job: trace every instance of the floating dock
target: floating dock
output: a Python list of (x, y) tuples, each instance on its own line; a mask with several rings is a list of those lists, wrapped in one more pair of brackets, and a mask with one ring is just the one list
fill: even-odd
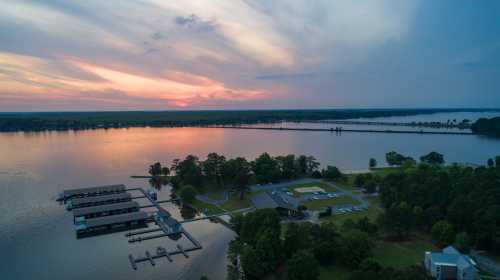
[(58, 200), (67, 200), (73, 198), (78, 198), (90, 196), (102, 195), (106, 195), (115, 193), (126, 192), (126, 187), (122, 183), (117, 185), (108, 185), (91, 187), (75, 189), (65, 190), (58, 195)]
[(139, 211), (140, 207), (138, 203), (134, 201), (127, 202), (118, 203), (110, 204), (106, 204), (97, 206), (89, 207), (78, 208), (73, 210), (73, 213), (75, 221), (79, 218), (87, 219), (113, 215), (135, 212)]
[(76, 224), (75, 227), (77, 235), (87, 234), (102, 231), (106, 231), (110, 230), (114, 231), (121, 230), (126, 230), (130, 228), (130, 227), (145, 226), (147, 221), (150, 217), (147, 212), (141, 211), (137, 212), (115, 215), (103, 217), (88, 219)]
[[(175, 250), (169, 251), (162, 247), (157, 247), (157, 251), (155, 255), (151, 255), (149, 251), (145, 251), (145, 257), (135, 258), (130, 254), (129, 256), (129, 260), (133, 269), (137, 271), (137, 264), (143, 262), (149, 262), (153, 267), (156, 263), (153, 260), (165, 257), (169, 262), (173, 262), (172, 256), (177, 255), (182, 255), (186, 258), (190, 258), (188, 253), (194, 251), (202, 249), (202, 247), (200, 243), (186, 231), (183, 228), (180, 233), (184, 235), (192, 244), (192, 246), (185, 248), (178, 244), (176, 245), (177, 249)], [(161, 236), (167, 236), (166, 234)]]
[(130, 193), (124, 193), (120, 193), (105, 195), (96, 196), (92, 196), (80, 198), (76, 198), (69, 200), (66, 204), (66, 208), (69, 210), (76, 209), (74, 208), (90, 207), (114, 203), (127, 202), (132, 200), (132, 197)]

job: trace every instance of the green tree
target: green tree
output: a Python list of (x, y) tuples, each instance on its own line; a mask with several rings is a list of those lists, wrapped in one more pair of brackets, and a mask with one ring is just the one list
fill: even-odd
[(313, 251), (316, 258), (322, 265), (326, 265), (331, 264), (335, 257), (341, 254), (338, 249), (340, 246), (340, 236), (337, 229), (333, 223), (323, 223), (320, 225), (315, 224), (310, 226), (309, 234), (311, 241)]
[(434, 225), (431, 230), (431, 234), (434, 241), (440, 246), (445, 246), (451, 244), (454, 240), (455, 235), (453, 227), (449, 222), (445, 220), (440, 220), (442, 221), (439, 221), (435, 224)]
[(296, 162), (295, 155), (291, 154), (288, 155), (275, 157), (278, 164), (278, 168), (280, 169), (281, 173), (280, 177), (283, 179), (291, 179), (297, 177), (297, 175), (300, 175), (298, 165)]
[(391, 166), (398, 165), (402, 165), (405, 159), (407, 159), (408, 158), (394, 151), (392, 151), (387, 153), (386, 154), (386, 159), (387, 163)]
[(280, 177), (280, 172), (277, 161), (271, 157), (268, 153), (263, 153), (254, 161), (253, 168), (258, 183), (267, 183), (277, 181)]
[(217, 185), (220, 186), (223, 184), (223, 167), (227, 159), (223, 155), (219, 155), (216, 153), (209, 153), (206, 160), (201, 163), (203, 172), (208, 181)]
[(500, 156), (496, 156), (495, 159), (495, 165), (496, 167), (500, 167)]
[(241, 264), (244, 271), (247, 277), (247, 278), (251, 278), (260, 279), (269, 271), (266, 271), (265, 267), (261, 265), (259, 256), (256, 250), (252, 246), (246, 245), (242, 248), (241, 257)]
[(242, 241), (255, 247), (257, 241), (257, 237), (261, 235), (265, 231), (270, 231), (277, 236), (281, 236), (281, 231), (280, 218), (277, 212), (273, 209), (260, 209), (253, 212), (246, 214), (244, 217), (240, 232), (240, 237)]
[(420, 160), (425, 163), (430, 164), (444, 164), (444, 159), (443, 155), (434, 151), (426, 155), (420, 157)]
[(177, 177), (178, 177), (180, 182), (185, 185), (191, 185), (197, 187), (201, 187), (203, 178), (200, 163), (197, 157), (193, 155), (188, 155), (185, 160), (174, 163), (175, 172)]
[(306, 249), (310, 247), (311, 243), (309, 233), (310, 235), (310, 229), (311, 225), (307, 223), (289, 223), (287, 225), (283, 240), (283, 250), (287, 258), (290, 258), (294, 254), (300, 250)]
[(328, 165), (327, 168), (322, 171), (322, 177), (328, 180), (337, 180), (343, 178), (343, 175), (337, 167)]
[(161, 175), (162, 171), (162, 167), (160, 163), (158, 162), (155, 163), (149, 167), (149, 171), (148, 171), (151, 176), (156, 176)]
[(369, 168), (371, 169), (376, 167), (377, 166), (377, 162), (376, 159), (372, 158), (370, 158), (369, 163)]
[(414, 226), (415, 219), (412, 208), (407, 203), (403, 201), (403, 202), (393, 204), (386, 212), (386, 213), (381, 215), (380, 223), (386, 228), (392, 232), (396, 234), (399, 239), (405, 238)]
[(273, 230), (264, 230), (257, 238), (257, 242), (255, 246), (256, 253), (258, 254), (261, 267), (265, 270), (266, 273), (269, 273), (275, 270), (280, 262), (281, 262), (283, 257), (282, 253), (280, 236), (276, 234)]
[(372, 252), (372, 249), (374, 245), (372, 241), (367, 234), (358, 230), (352, 230), (344, 235), (341, 242), (341, 250), (342, 252), (341, 259), (346, 266), (350, 267), (354, 267), (358, 266), (361, 262), (371, 256)]
[(248, 188), (251, 176), (251, 167), (249, 163), (247, 162), (245, 158), (239, 157), (232, 162), (236, 171), (234, 175), (234, 185), (235, 189), (239, 192), (240, 196), (240, 200), (244, 200), (244, 195)]
[(294, 254), (292, 258), (288, 262), (288, 276), (290, 280), (313, 280), (318, 279), (319, 275), (319, 264), (315, 258), (311, 251), (302, 250)]
[(170, 169), (167, 167), (162, 167), (161, 170), (161, 175), (166, 176), (168, 176), (170, 173)]
[(493, 159), (491, 158), (490, 157), (487, 161), (488, 168), (489, 167), (494, 167), (495, 163)]
[(179, 195), (184, 202), (191, 203), (195, 201), (196, 191), (196, 190), (193, 186), (187, 185), (186, 185), (182, 187), (181, 188), (179, 191)]
[(367, 178), (364, 174), (356, 174), (354, 178), (354, 186), (359, 188), (363, 187)]
[(455, 235), (454, 245), (460, 252), (468, 254), (470, 250), (470, 240), (466, 232), (460, 232)]

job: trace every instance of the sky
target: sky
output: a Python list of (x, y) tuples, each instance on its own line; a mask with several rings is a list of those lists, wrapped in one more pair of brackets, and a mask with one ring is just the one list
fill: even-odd
[(84, 1), (56, 0), (17, 0), (0, 2), (0, 111), (171, 110), (216, 109), (349, 108), (500, 107), (500, 1), (410, 0), (244, 0), (191, 0), (187, 1), (153, 0), (88, 0)]

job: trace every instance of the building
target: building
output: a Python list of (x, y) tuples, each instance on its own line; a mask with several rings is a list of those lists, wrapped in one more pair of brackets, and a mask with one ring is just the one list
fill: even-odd
[(299, 206), (290, 201), (285, 198), (279, 193), (262, 192), (255, 195), (251, 198), (252, 204), (258, 209), (276, 209), (280, 215), (290, 217), (302, 217), (304, 216), (303, 212), (299, 210)]
[(453, 246), (448, 246), (441, 251), (443, 252), (425, 252), (425, 266), (430, 275), (439, 280), (444, 279), (473, 280), (477, 279), (476, 263), (468, 256), (460, 253)]

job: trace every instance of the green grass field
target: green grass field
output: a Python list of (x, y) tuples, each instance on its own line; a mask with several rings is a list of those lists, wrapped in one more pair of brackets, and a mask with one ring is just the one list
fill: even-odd
[(381, 241), (377, 242), (375, 247), (373, 250), (373, 259), (384, 266), (391, 266), (398, 269), (405, 268), (423, 261), (425, 251), (430, 251), (439, 250), (426, 238), (418, 237), (413, 240), (398, 242), (393, 242)]
[(221, 213), (225, 211), (219, 207), (215, 205), (204, 202), (202, 201), (196, 200), (191, 204), (194, 206), (199, 210), (203, 212), (208, 215)]
[(253, 206), (252, 205), (250, 200), (251, 194), (245, 194), (244, 199), (240, 200), (239, 194), (231, 193), (230, 197), (229, 195), (229, 200), (221, 205), (219, 206), (222, 208), (226, 210), (231, 211), (246, 208)]

